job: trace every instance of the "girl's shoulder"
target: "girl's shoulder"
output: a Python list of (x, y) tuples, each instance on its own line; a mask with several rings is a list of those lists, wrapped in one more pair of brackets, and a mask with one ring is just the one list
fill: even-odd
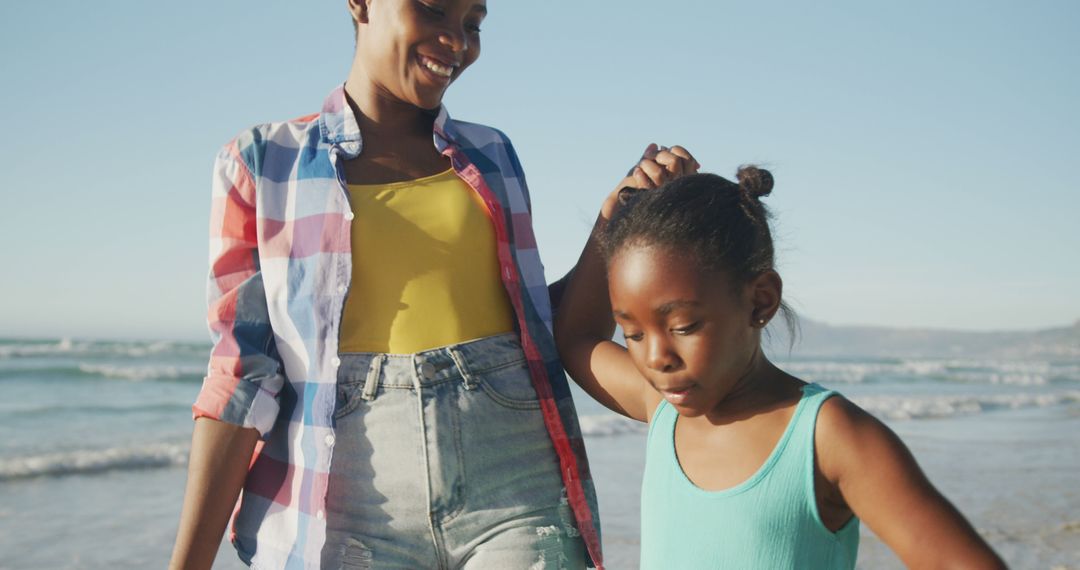
[(811, 384), (808, 389), (812, 386), (826, 397), (820, 406), (816, 422), (815, 438), (824, 441), (828, 441), (828, 446), (858, 443), (859, 438), (869, 433), (888, 429), (881, 421), (839, 393)]
[(841, 438), (856, 436), (863, 430), (869, 429), (873, 430), (888, 429), (880, 420), (839, 393), (819, 386), (815, 384), (811, 384), (814, 390), (822, 394), (825, 398), (820, 407), (817, 422), (817, 427), (819, 434)]
[(815, 456), (822, 475), (829, 481), (837, 482), (849, 475), (865, 472), (869, 466), (893, 463), (899, 459), (903, 462), (910, 457), (910, 452), (899, 437), (886, 424), (845, 397), (834, 393), (821, 404), (814, 429)]

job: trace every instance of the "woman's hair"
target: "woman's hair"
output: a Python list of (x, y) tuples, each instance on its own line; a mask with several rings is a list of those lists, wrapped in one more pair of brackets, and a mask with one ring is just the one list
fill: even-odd
[[(689, 254), (704, 268), (722, 273), (729, 279), (732, 286), (739, 289), (765, 271), (774, 269), (774, 248), (768, 221), (771, 215), (760, 199), (771, 194), (774, 182), (770, 171), (752, 166), (739, 167), (736, 183), (714, 174), (695, 174), (681, 177), (655, 190), (624, 189), (619, 199), (623, 204), (615, 213), (601, 236), (601, 245), (605, 259), (610, 260), (624, 248), (656, 246), (665, 247)], [(781, 307), (792, 341), (795, 336), (795, 314), (783, 303)]]

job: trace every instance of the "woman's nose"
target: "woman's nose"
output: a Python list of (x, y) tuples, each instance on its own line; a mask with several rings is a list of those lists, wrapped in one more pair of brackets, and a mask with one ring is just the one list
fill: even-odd
[(439, 39), (440, 43), (447, 46), (454, 52), (464, 52), (469, 48), (467, 36), (464, 32), (464, 30), (452, 31), (454, 30), (445, 30), (440, 34)]

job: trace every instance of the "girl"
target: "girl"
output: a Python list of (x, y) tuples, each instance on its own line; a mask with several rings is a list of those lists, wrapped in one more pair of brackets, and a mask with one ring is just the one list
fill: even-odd
[[(762, 199), (774, 185), (768, 171), (746, 166), (738, 171), (738, 184), (712, 174), (693, 174), (633, 195), (610, 195), (564, 296), (556, 323), (556, 339), (567, 370), (588, 393), (615, 412), (650, 424), (642, 492), (641, 568), (854, 568), (861, 519), (911, 567), (1003, 568), (1003, 563), (949, 502), (931, 486), (902, 442), (886, 426), (844, 398), (817, 385), (805, 383), (774, 366), (760, 350), (761, 331), (779, 311), (789, 316), (781, 301), (782, 281), (773, 266), (773, 246)], [(666, 169), (650, 177), (635, 171), (637, 185), (652, 188), (680, 174)], [(609, 341), (616, 322), (624, 331), (627, 349)]]
[[(531, 226), (529, 198), (520, 164), (508, 138), (493, 128), (451, 120), (441, 102), (446, 89), (480, 56), (480, 26), (487, 12), (486, 0), (348, 0), (356, 32), (356, 52), (347, 81), (329, 94), (319, 113), (288, 122), (260, 125), (242, 134), (219, 153), (214, 172), (209, 319), (214, 341), (208, 374), (194, 407), (195, 423), (185, 502), (171, 567), (209, 569), (233, 507), (232, 541), (242, 560), (256, 568), (578, 568), (602, 564), (596, 503), (574, 409), (550, 331), (551, 305)], [(649, 169), (681, 160), (665, 154), (642, 161)]]

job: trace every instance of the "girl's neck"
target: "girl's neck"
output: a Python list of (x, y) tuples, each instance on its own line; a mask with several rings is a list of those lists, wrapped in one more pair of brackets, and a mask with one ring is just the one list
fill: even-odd
[(720, 424), (738, 420), (753, 414), (764, 406), (769, 406), (790, 397), (799, 383), (769, 361), (758, 346), (744, 373), (733, 387), (715, 407), (703, 416), (712, 424)]

